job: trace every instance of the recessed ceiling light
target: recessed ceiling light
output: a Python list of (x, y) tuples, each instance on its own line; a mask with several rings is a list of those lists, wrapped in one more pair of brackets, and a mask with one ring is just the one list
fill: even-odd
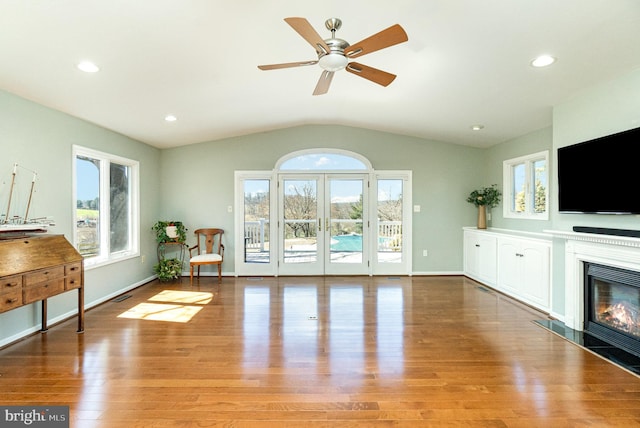
[(94, 73), (100, 71), (99, 67), (95, 64), (89, 61), (83, 61), (79, 63), (78, 62), (77, 67), (78, 69), (84, 72), (90, 73)]
[(474, 125), (473, 124), (470, 128), (474, 131), (479, 131), (483, 129), (484, 129), (484, 125), (478, 124)]
[(168, 122), (175, 122), (177, 119), (178, 118), (174, 115), (168, 115), (163, 119)]
[(548, 55), (542, 55), (538, 57), (531, 61), (531, 66), (539, 68), (548, 66), (552, 64), (556, 61), (556, 58), (552, 56)]

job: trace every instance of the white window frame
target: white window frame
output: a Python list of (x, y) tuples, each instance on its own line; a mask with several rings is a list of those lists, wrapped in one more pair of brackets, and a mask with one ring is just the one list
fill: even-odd
[[(92, 257), (86, 257), (83, 262), (86, 270), (140, 256), (140, 237), (139, 162), (134, 160), (80, 146), (74, 145), (72, 149), (72, 195), (73, 243), (76, 249), (78, 245), (77, 228), (77, 181), (76, 160), (78, 156), (88, 157), (100, 161), (100, 187), (99, 191), (100, 211), (100, 254)], [(129, 210), (129, 249), (111, 253), (109, 246), (110, 224), (109, 216), (110, 210), (110, 187), (109, 166), (111, 162), (130, 167)]]
[[(504, 191), (503, 200), (503, 218), (523, 219), (542, 220), (548, 220), (549, 216), (549, 152), (547, 151), (540, 152), (503, 161), (503, 187)], [(545, 211), (541, 213), (534, 212), (534, 208), (531, 203), (533, 199), (532, 195), (535, 190), (534, 175), (534, 163), (544, 159), (546, 167), (546, 178), (545, 198), (546, 202)], [(525, 191), (525, 209), (522, 213), (512, 210), (516, 197), (515, 186), (514, 167), (518, 165), (524, 165), (525, 169), (525, 177), (524, 181)]]

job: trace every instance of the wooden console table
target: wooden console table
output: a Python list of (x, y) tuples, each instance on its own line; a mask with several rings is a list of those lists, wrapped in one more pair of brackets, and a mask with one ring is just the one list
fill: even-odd
[(0, 240), (0, 313), (39, 301), (41, 301), (42, 321), (41, 332), (47, 331), (47, 298), (69, 291), (78, 290), (78, 332), (84, 332), (84, 275), (83, 258), (71, 244), (61, 235), (39, 235)]

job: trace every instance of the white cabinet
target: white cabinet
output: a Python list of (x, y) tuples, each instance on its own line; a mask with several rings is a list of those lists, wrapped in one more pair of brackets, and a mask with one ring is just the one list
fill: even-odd
[(502, 236), (498, 238), (498, 272), (497, 285), (500, 290), (520, 300), (533, 306), (546, 311), (550, 310), (550, 258), (551, 246), (548, 242)]
[(495, 235), (469, 230), (465, 230), (464, 235), (464, 270), (466, 275), (472, 278), (491, 286), (496, 286), (497, 270), (497, 256), (496, 252), (497, 244), (497, 240)]
[(551, 239), (542, 234), (538, 234), (504, 230), (480, 230), (468, 228), (464, 230), (464, 274), (523, 302), (546, 312), (550, 311), (551, 268)]

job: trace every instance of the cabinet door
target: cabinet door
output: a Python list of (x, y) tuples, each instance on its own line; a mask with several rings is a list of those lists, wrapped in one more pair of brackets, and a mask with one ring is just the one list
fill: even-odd
[(495, 285), (497, 277), (497, 240), (495, 236), (481, 234), (479, 238), (479, 246), (480, 250), (479, 259), (479, 268), (480, 276), (488, 285)]
[(521, 251), (520, 253), (521, 243), (517, 240), (500, 237), (498, 245), (498, 287), (503, 290), (512, 295), (522, 295), (521, 272)]
[(464, 232), (464, 249), (465, 253), (464, 266), (465, 273), (473, 277), (479, 277), (479, 252), (480, 245), (477, 234), (470, 232)]
[(521, 247), (522, 261), (522, 277), (521, 279), (523, 298), (536, 306), (548, 309), (549, 305), (550, 271), (550, 246), (535, 242), (523, 242)]
[(494, 286), (496, 282), (496, 237), (488, 234), (466, 231), (464, 232), (464, 249), (465, 253), (464, 268), (467, 275), (489, 285)]

